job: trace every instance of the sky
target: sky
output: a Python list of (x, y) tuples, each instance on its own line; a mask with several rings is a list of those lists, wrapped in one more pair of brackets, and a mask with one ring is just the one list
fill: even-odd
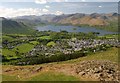
[(109, 13), (118, 12), (118, 1), (120, 0), (0, 0), (0, 17), (10, 17), (8, 18), (14, 17), (28, 15), (37, 15), (37, 16), (45, 14), (53, 14), (58, 15), (65, 14), (82, 13), (90, 14), (93, 13)]

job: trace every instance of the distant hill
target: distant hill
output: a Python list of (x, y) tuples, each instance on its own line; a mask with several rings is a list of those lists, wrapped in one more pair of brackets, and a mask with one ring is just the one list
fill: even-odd
[(32, 32), (32, 28), (31, 28), (27, 25), (22, 22), (18, 22), (8, 19), (1, 17), (0, 17), (2, 20), (2, 33), (15, 34), (13, 33), (24, 34), (28, 34)]
[(33, 15), (25, 16), (21, 16), (13, 18), (12, 19), (18, 22), (23, 22), (27, 24), (31, 25), (44, 24), (45, 22), (45, 24), (49, 22), (51, 22), (51, 21), (55, 16), (56, 15), (47, 14), (45, 15), (37, 16)]
[(118, 29), (117, 25), (118, 23), (118, 13), (101, 14), (97, 13), (87, 14), (81, 13), (77, 13), (73, 14), (69, 14), (55, 15), (47, 14), (39, 16), (31, 15), (33, 16), (23, 16), (14, 18), (15, 21), (27, 23), (27, 24), (31, 25), (35, 24), (36, 25), (41, 23), (45, 23), (45, 24), (49, 23), (62, 24), (69, 24), (77, 26), (91, 26), (96, 27), (98, 28), (107, 30), (112, 31), (117, 31)]
[(65, 24), (69, 24), (77, 26), (84, 26), (95, 27), (101, 29), (103, 29), (109, 31), (118, 31), (118, 13), (114, 13), (104, 14), (94, 13), (90, 14), (76, 13), (74, 14), (66, 14), (68, 15), (64, 14), (59, 16), (54, 17), (51, 21), (52, 23)]
[(102, 14), (95, 13), (89, 14), (78, 13), (74, 13), (76, 14), (64, 14), (57, 16), (58, 15), (53, 15), (49, 14), (38, 16), (33, 15), (29, 16), (23, 16), (14, 18), (14, 19), (21, 20), (26, 20), (24, 19), (29, 20), (31, 20), (33, 22), (51, 22), (56, 23), (67, 24), (71, 24), (76, 25), (81, 24), (96, 25), (109, 25), (109, 22), (107, 21), (114, 21), (118, 19), (117, 15), (118, 17), (118, 14), (116, 13)]
[(118, 19), (117, 14), (118, 13), (108, 14), (99, 14), (95, 13), (91, 14), (83, 14), (77, 13), (75, 14), (65, 15), (57, 16), (54, 18), (53, 18), (52, 22), (56, 22), (61, 24), (65, 24), (80, 25), (91, 25), (89, 26), (101, 25), (106, 26), (104, 25), (108, 25), (111, 23), (108, 21), (116, 21)]
[(13, 18), (11, 19), (18, 22), (22, 22), (30, 26), (35, 25), (41, 23), (41, 20), (39, 16), (31, 15), (29, 16), (21, 16)]

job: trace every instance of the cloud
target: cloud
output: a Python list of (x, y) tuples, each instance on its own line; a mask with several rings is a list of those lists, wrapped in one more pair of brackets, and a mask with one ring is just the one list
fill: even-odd
[(64, 13), (60, 11), (56, 11), (55, 13), (56, 15), (60, 15)]
[(65, 0), (65, 2), (68, 2), (68, 0)]
[(49, 12), (49, 10), (47, 9), (42, 9), (43, 12)]
[(4, 6), (0, 6), (0, 8), (4, 8)]
[(82, 0), (82, 2), (85, 2), (87, 0)]
[(70, 0), (35, 0), (35, 3), (38, 4), (46, 4), (48, 2), (68, 2)]
[(47, 2), (47, 0), (35, 0), (35, 3), (38, 4), (46, 4)]
[(100, 8), (103, 6), (98, 6)]
[(46, 5), (45, 8), (50, 8), (50, 6)]
[(37, 16), (45, 14), (51, 14), (60, 15), (64, 13), (62, 11), (58, 11), (52, 12), (45, 8), (44, 9), (34, 8), (22, 8), (18, 9), (10, 8), (2, 8), (4, 7), (0, 8), (0, 17), (9, 17), (10, 18), (19, 16), (32, 15), (36, 15)]
[(119, 0), (96, 0), (96, 2), (119, 2)]
[(0, 17), (14, 17), (18, 16), (31, 15), (41, 15), (48, 12), (50, 10), (45, 9), (33, 8), (22, 8), (18, 9), (8, 8), (0, 8)]
[(57, 11), (53, 12), (52, 10), (52, 12), (45, 8), (42, 9), (38, 8), (21, 8), (17, 9), (11, 8), (0, 7), (0, 17), (8, 17), (6, 18), (10, 17), (9, 18), (20, 16), (31, 15), (36, 15), (37, 16), (45, 14), (51, 14), (60, 15), (64, 13), (61, 11)]
[[(55, 0), (55, 2), (66, 2), (66, 0)], [(69, 0), (67, 0), (67, 1), (68, 1)]]
[(33, 2), (35, 0), (0, 0), (0, 2)]

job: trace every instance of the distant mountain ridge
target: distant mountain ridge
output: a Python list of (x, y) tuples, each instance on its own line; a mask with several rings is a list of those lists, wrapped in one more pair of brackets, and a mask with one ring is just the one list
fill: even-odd
[(52, 21), (55, 22), (62, 24), (66, 24), (79, 25), (88, 25), (92, 26), (99, 25), (104, 25), (102, 26), (107, 25), (109, 25), (109, 21), (116, 21), (118, 18), (116, 14), (117, 13), (111, 14), (99, 14), (95, 13), (91, 14), (87, 15), (89, 14), (85, 15), (87, 14), (81, 14), (77, 13), (75, 14), (69, 15), (65, 17), (65, 16), (63, 16), (64, 18), (63, 19), (59, 19), (60, 17), (61, 16), (56, 16), (55, 19), (54, 17)]
[(33, 15), (27, 16), (21, 16), (13, 18), (12, 19), (19, 22), (24, 22), (28, 24), (33, 24), (46, 23), (51, 22), (51, 20), (56, 16), (54, 15), (48, 14), (50, 15), (45, 15), (37, 16)]
[[(78, 26), (86, 25), (89, 26), (94, 26), (100, 28), (101, 28), (102, 25), (102, 29), (110, 30), (117, 31), (118, 29), (118, 13), (101, 14), (96, 13), (88, 14), (80, 13), (77, 13), (73, 14), (64, 14), (57, 16), (58, 15), (53, 15), (49, 14), (38, 16), (33, 15), (31, 16), (22, 16), (14, 18), (8, 19), (1, 17), (0, 17), (2, 20), (2, 29), (3, 33), (22, 33), (20, 34), (26, 33), (24, 34), (34, 31), (31, 27), (32, 27), (39, 24), (43, 23), (44, 24), (50, 23), (51, 24), (68, 24)], [(99, 26), (101, 27), (98, 27)]]
[(80, 13), (77, 13), (73, 14), (63, 14), (58, 16), (56, 15), (50, 15), (52, 14), (38, 16), (32, 15), (34, 16), (23, 16), (15, 18), (15, 19), (20, 20), (26, 20), (24, 19), (29, 20), (31, 20), (33, 23), (37, 21), (37, 22), (41, 22), (45, 23), (49, 22), (47, 23), (54, 23), (65, 24), (80, 25), (88, 25), (92, 26), (99, 25), (109, 25), (109, 21), (116, 21), (118, 18), (118, 14), (116, 13), (102, 14), (96, 13), (88, 14)]

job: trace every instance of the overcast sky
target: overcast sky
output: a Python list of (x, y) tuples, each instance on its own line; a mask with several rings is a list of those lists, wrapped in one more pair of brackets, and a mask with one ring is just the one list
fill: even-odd
[(120, 0), (0, 0), (0, 17), (12, 17), (28, 15), (35, 15), (50, 14), (54, 14), (59, 15), (64, 14), (81, 13), (88, 13), (86, 14), (95, 13), (109, 13), (118, 12), (118, 1)]

